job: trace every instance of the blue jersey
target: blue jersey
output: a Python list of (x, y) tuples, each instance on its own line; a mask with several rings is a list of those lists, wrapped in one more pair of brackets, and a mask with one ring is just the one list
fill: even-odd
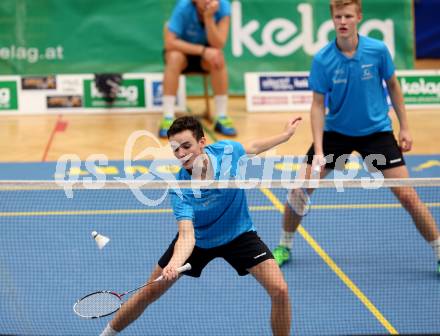
[[(203, 189), (199, 192), (189, 189), (180, 189), (181, 193), (174, 191), (170, 192), (173, 211), (177, 221), (188, 219), (192, 221), (194, 226), (196, 242), (196, 246), (203, 248), (211, 248), (225, 244), (231, 241), (243, 233), (255, 230), (254, 226), (249, 213), (246, 197), (244, 189)], [(240, 158), (246, 155), (243, 147), (240, 143), (232, 141), (221, 141), (205, 147), (205, 151), (210, 158), (214, 171), (214, 180), (223, 180), (233, 178), (237, 176), (237, 169), (239, 166)], [(186, 170), (182, 168), (177, 175), (177, 180), (191, 180), (191, 176)]]
[[(170, 19), (168, 22), (168, 28), (171, 32), (175, 33), (178, 38), (191, 43), (207, 45), (208, 43), (205, 29), (197, 14), (197, 9), (194, 3), (190, 0), (179, 0), (173, 11)], [(215, 22), (217, 23), (223, 18), (231, 15), (230, 3), (226, 0), (219, 0), (219, 7), (217, 11), (214, 15)]]
[(392, 131), (391, 121), (388, 115), (389, 109), (383, 84), (383, 80), (389, 80), (394, 73), (394, 65), (389, 52), (385, 44), (378, 40), (360, 35), (357, 51), (351, 59), (347, 57), (338, 49), (335, 39), (317, 53), (313, 60), (310, 74), (309, 85), (312, 91), (328, 96), (328, 106), (329, 110), (325, 118), (324, 131), (335, 131), (350, 136), (362, 136), (383, 131)]

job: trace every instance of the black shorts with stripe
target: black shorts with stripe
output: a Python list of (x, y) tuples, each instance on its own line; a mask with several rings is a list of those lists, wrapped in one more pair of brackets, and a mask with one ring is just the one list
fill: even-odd
[[(354, 151), (358, 152), (362, 157), (369, 171), (379, 171), (404, 165), (406, 165), (401, 150), (392, 132), (379, 132), (364, 136), (349, 136), (330, 131), (325, 131), (323, 135), (323, 151), (327, 161), (326, 168), (331, 169), (343, 170), (349, 155)], [(310, 165), (313, 159), (314, 151), (313, 143), (307, 153), (307, 161)]]
[[(268, 259), (274, 259), (270, 250), (260, 238), (255, 231), (250, 231), (242, 234), (228, 243), (217, 247), (205, 249), (195, 246), (192, 253), (185, 263), (190, 263), (193, 268), (189, 271), (182, 273), (194, 277), (200, 277), (202, 271), (209, 262), (218, 257), (222, 258), (232, 266), (237, 272), (241, 276), (247, 275), (249, 269)], [(168, 264), (173, 254), (175, 244), (177, 240), (177, 235), (166, 251), (158, 261), (158, 265), (163, 268)]]

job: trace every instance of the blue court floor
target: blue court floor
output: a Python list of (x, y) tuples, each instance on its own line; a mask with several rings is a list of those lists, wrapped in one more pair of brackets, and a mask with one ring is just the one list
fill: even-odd
[[(40, 190), (3, 191), (0, 196), (0, 335), (98, 335), (110, 318), (83, 321), (73, 313), (72, 306), (77, 299), (91, 291), (100, 290), (126, 291), (143, 283), (177, 231), (168, 200), (156, 207), (147, 208), (138, 202), (129, 190), (91, 190), (75, 191), (73, 199), (68, 199), (62, 191)], [(294, 239), (293, 260), (281, 268), (289, 285), (292, 304), (292, 335), (431, 334), (440, 332), (440, 279), (435, 273), (435, 259), (432, 251), (419, 235), (409, 216), (398, 204), (388, 189), (370, 191), (350, 189), (343, 193), (329, 189), (317, 191), (313, 196), (313, 207)], [(162, 298), (151, 306), (123, 335), (270, 335), (270, 299), (252, 276), (239, 277), (224, 260), (213, 260), (199, 279), (184, 277)], [(252, 217), (260, 237), (272, 248), (278, 243), (282, 214), (279, 209), (286, 196), (286, 191), (281, 189), (256, 189), (246, 191)], [(50, 179), (53, 174), (54, 163), (38, 164), (11, 164), (0, 164), (1, 179)], [(440, 177), (440, 156), (408, 156), (407, 161), (412, 177)], [(440, 223), (440, 192), (435, 188), (418, 188), (419, 194), (436, 219)], [(103, 250), (99, 250), (89, 234), (95, 229), (112, 239)], [(151, 191), (150, 197), (160, 196), (160, 191)]]

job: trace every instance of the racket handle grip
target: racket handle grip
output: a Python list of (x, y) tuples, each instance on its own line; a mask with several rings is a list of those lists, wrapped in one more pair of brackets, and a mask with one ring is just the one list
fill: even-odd
[[(187, 263), (182, 266), (178, 268), (177, 267), (177, 271), (179, 274), (183, 272), (191, 270), (192, 267), (191, 264)], [(163, 275), (160, 276), (153, 281), (157, 282), (155, 281), (159, 281), (163, 280)]]
[(321, 166), (317, 165), (314, 165), (312, 168), (312, 175), (316, 175), (320, 173), (321, 171)]
[(177, 272), (180, 273), (191, 270), (192, 267), (191, 264), (187, 263), (177, 269)]

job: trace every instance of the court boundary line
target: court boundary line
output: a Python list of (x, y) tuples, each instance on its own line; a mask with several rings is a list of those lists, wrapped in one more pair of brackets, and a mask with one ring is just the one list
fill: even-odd
[[(325, 251), (308, 232), (305, 228), (299, 225), (298, 230), (299, 233), (303, 238), (330, 268), (373, 315), (390, 334), (395, 335), (399, 334), (398, 332), (379, 310), (346, 274), (342, 270)], [(261, 192), (270, 200), (280, 213), (284, 213), (284, 206), (276, 196), (269, 190), (265, 188), (260, 188)]]
[(52, 130), (49, 138), (43, 153), (42, 160), (40, 161), (45, 162), (46, 162), (47, 157), (51, 148), (56, 133), (64, 130), (67, 124), (67, 122), (62, 120), (63, 115), (59, 114)]

